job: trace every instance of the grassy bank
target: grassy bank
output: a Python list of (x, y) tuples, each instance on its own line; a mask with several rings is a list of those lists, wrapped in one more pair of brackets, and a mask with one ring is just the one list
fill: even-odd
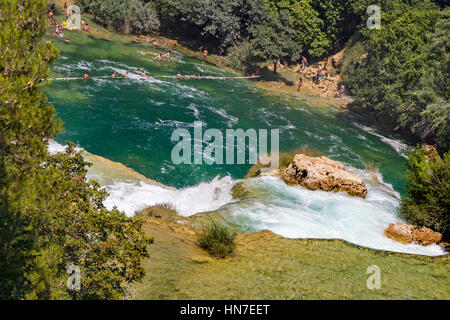
[[(189, 225), (189, 219), (183, 219), (183, 224), (156, 218), (147, 218), (144, 227), (145, 232), (156, 239), (151, 248), (151, 257), (144, 262), (146, 277), (131, 288), (132, 298), (139, 299), (450, 299), (450, 264), (448, 256), (440, 257), (428, 257), (380, 251), (358, 247), (339, 240), (297, 239), (286, 239), (266, 230), (255, 233), (239, 234), (236, 239), (237, 246), (234, 255), (225, 259), (212, 258), (202, 249), (196, 245), (196, 230)], [(365, 283), (370, 275), (366, 271), (370, 265), (377, 265), (381, 271), (381, 290), (369, 290)]]

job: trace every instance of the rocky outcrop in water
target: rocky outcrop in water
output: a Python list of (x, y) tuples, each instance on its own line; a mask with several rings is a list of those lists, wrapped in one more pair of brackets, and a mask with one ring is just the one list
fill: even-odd
[(325, 156), (319, 157), (310, 157), (303, 154), (296, 154), (292, 162), (284, 172), (282, 177), (285, 182), (290, 185), (298, 184), (312, 190), (320, 190), (338, 192), (344, 191), (351, 195), (365, 198), (367, 193), (367, 189), (362, 179), (348, 171), (342, 163), (332, 160)]
[(409, 225), (402, 222), (398, 222), (394, 224), (393, 223), (389, 224), (388, 228), (384, 230), (384, 234), (388, 237), (395, 241), (400, 242), (404, 244), (414, 243), (423, 245), (436, 244), (440, 242), (442, 238), (442, 234), (425, 227), (417, 227), (413, 225)]

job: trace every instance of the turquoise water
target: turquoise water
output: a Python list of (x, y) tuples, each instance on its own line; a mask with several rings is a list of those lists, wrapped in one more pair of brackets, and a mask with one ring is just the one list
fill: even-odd
[[(220, 76), (231, 74), (210, 64), (174, 51), (169, 61), (157, 62), (154, 55), (162, 51), (146, 45), (99, 39), (79, 33), (65, 33), (72, 43), (55, 42), (61, 52), (61, 56), (52, 66), (52, 77), (82, 77), (85, 70), (90, 76), (109, 75), (114, 71), (121, 73), (130, 72), (130, 79), (97, 79), (66, 81), (53, 81), (44, 88), (50, 102), (55, 105), (58, 115), (65, 123), (65, 131), (55, 139), (61, 143), (71, 140), (90, 152), (124, 164), (149, 177), (171, 186), (180, 187), (191, 186), (218, 176), (229, 176), (242, 179), (250, 165), (174, 165), (171, 161), (171, 151), (174, 145), (170, 138), (174, 128), (186, 128), (192, 131), (193, 121), (203, 121), (204, 129), (215, 128), (222, 130), (230, 128), (280, 129), (280, 150), (284, 151), (307, 145), (322, 152), (332, 158), (358, 168), (364, 168), (364, 163), (373, 162), (379, 167), (385, 181), (392, 184), (397, 191), (404, 192), (404, 159), (392, 146), (366, 130), (359, 127), (336, 107), (316, 107), (303, 100), (283, 95), (273, 95), (255, 87), (251, 80), (228, 80), (151, 78), (178, 73)], [(139, 78), (137, 72), (138, 67), (150, 74), (150, 79)]]
[[(67, 33), (71, 43), (55, 42), (61, 51), (61, 57), (52, 64), (52, 77), (82, 77), (86, 70), (92, 77), (129, 72), (130, 79), (95, 79), (51, 82), (45, 88), (49, 101), (55, 105), (58, 115), (65, 123), (65, 131), (55, 138), (60, 145), (70, 140), (89, 152), (123, 164), (148, 177), (175, 188), (169, 190), (147, 182), (119, 178), (106, 181), (102, 172), (91, 172), (91, 176), (100, 180), (110, 195), (103, 204), (109, 208), (116, 206), (130, 216), (144, 207), (164, 202), (172, 203), (181, 215), (188, 216), (200, 212), (215, 211), (241, 225), (244, 230), (253, 231), (269, 229), (285, 237), (320, 238), (339, 238), (362, 246), (386, 250), (432, 255), (446, 253), (438, 246), (402, 245), (384, 236), (383, 231), (389, 224), (398, 221), (397, 210), (405, 181), (404, 153), (408, 147), (405, 143), (360, 124), (336, 106), (315, 106), (303, 99), (280, 94), (271, 94), (257, 87), (249, 80), (175, 79), (162, 76), (173, 76), (178, 73), (223, 76), (236, 75), (190, 56), (172, 50), (170, 59), (158, 63), (154, 58), (161, 51), (150, 46), (123, 42), (119, 37), (113, 40), (98, 39), (81, 33)], [(246, 200), (232, 199), (231, 188), (244, 177), (250, 165), (175, 165), (171, 160), (171, 153), (175, 143), (171, 141), (172, 132), (179, 127), (193, 132), (194, 121), (202, 121), (204, 130), (214, 128), (222, 131), (228, 128), (280, 129), (280, 151), (308, 146), (346, 164), (351, 171), (362, 177), (368, 188), (367, 199), (351, 197), (344, 193), (331, 193), (307, 190), (299, 186), (290, 187), (277, 178), (258, 178), (243, 181), (257, 196)], [(365, 163), (372, 163), (380, 168), (377, 172), (364, 171)], [(148, 80), (137, 75), (139, 67), (151, 75)], [(49, 148), (55, 150), (62, 148), (52, 142)]]

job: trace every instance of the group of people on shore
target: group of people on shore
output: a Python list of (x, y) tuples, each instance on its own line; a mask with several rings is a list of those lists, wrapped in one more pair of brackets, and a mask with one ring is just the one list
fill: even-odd
[[(50, 21), (49, 25), (56, 28), (54, 33), (50, 35), (56, 36), (60, 38), (64, 38), (64, 33), (61, 32), (65, 28), (72, 29), (68, 26), (66, 21), (62, 21), (58, 23), (56, 21), (55, 17), (56, 5), (52, 4), (49, 9), (48, 16), (48, 17)], [(64, 3), (63, 11), (67, 13), (66, 14), (67, 19), (71, 17), (73, 13), (72, 11), (68, 10), (67, 5), (67, 3)], [(88, 23), (85, 22), (84, 19), (81, 19), (82, 30), (86, 32), (89, 32), (89, 27)], [(70, 42), (70, 40), (66, 39), (63, 40), (66, 42)]]
[(150, 34), (149, 34), (144, 37), (146, 38), (141, 38), (140, 36), (136, 36), (133, 41), (133, 42), (140, 43), (149, 43), (151, 42), (154, 47), (166, 47), (170, 46), (171, 47), (174, 49), (178, 46), (178, 44), (177, 40), (168, 40), (162, 39), (160, 43), (157, 38), (152, 40)]
[[(319, 67), (312, 77), (312, 82), (314, 85), (318, 85), (324, 80), (328, 80), (329, 74), (327, 69), (328, 59), (329, 58), (325, 57), (323, 62), (323, 66), (319, 66)], [(341, 83), (338, 87), (336, 97), (340, 97), (344, 94), (345, 90), (345, 86)], [(302, 74), (308, 65), (306, 57), (302, 56), (301, 59), (301, 72)], [(330, 81), (326, 81), (324, 86), (321, 91), (322, 94), (325, 94), (328, 90), (330, 85)], [(297, 84), (297, 92), (300, 92), (303, 85), (303, 79), (304, 78), (300, 77)]]

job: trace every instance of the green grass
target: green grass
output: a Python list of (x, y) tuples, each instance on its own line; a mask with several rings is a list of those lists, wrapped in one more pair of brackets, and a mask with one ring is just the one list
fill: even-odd
[(236, 246), (234, 240), (237, 235), (225, 226), (214, 221), (209, 224), (204, 226), (198, 236), (198, 242), (199, 246), (205, 249), (212, 255), (219, 258), (224, 258), (231, 255)]
[[(214, 259), (197, 245), (195, 235), (183, 224), (156, 224), (149, 223), (143, 226), (147, 233), (155, 236), (155, 242), (151, 247), (151, 257), (143, 263), (147, 272), (143, 281), (135, 283), (132, 288), (132, 297), (136, 299), (450, 299), (450, 264), (449, 257), (430, 257), (373, 250), (353, 245), (340, 240), (308, 239), (286, 239), (267, 231), (237, 235), (235, 242), (237, 246), (232, 256), (225, 259)], [(381, 288), (373, 290), (367, 288), (367, 279), (372, 275), (367, 272), (367, 268), (373, 265), (379, 266), (381, 273)]]

